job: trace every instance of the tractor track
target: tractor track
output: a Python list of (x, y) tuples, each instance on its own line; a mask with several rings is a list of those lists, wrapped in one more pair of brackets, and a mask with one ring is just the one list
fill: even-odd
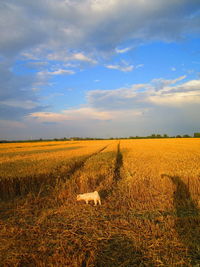
[(113, 179), (116, 183), (117, 182), (122, 179), (120, 172), (120, 170), (123, 164), (123, 158), (122, 154), (120, 150), (120, 142), (118, 143), (117, 152), (116, 161), (115, 165), (115, 169), (113, 177)]

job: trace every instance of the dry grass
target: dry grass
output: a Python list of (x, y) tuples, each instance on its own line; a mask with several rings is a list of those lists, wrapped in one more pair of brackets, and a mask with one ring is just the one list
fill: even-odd
[[(200, 187), (200, 140), (196, 139), (166, 140), (146, 140), (116, 141), (109, 141), (101, 143), (96, 142), (84, 143), (86, 148), (93, 145), (93, 150), (83, 155), (77, 153), (72, 162), (77, 158), (78, 163), (74, 168), (68, 167), (68, 161), (62, 162), (64, 170), (57, 168), (54, 173), (59, 177), (63, 173), (70, 173), (70, 179), (62, 179), (54, 185), (53, 190), (48, 191), (44, 194), (40, 192), (34, 193), (31, 187), (28, 195), (0, 202), (0, 261), (2, 266), (114, 266), (199, 266), (200, 260), (199, 219)], [(76, 194), (95, 190), (99, 190), (102, 198), (102, 207), (75, 202)], [(51, 186), (52, 180), (46, 179), (46, 183)]]

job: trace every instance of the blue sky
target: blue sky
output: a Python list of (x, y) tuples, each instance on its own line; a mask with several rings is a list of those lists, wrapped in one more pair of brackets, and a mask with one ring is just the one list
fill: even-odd
[(200, 4), (199, 0), (134, 0), (62, 0), (26, 1), (0, 0), (0, 139), (56, 138), (73, 136), (110, 137), (141, 135), (148, 135), (155, 133), (174, 135), (179, 134), (192, 134), (200, 131)]

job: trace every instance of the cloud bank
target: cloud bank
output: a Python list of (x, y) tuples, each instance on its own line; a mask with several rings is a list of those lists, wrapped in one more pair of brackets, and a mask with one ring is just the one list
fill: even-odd
[(33, 49), (36, 54), (46, 50), (55, 52), (57, 48), (85, 50), (89, 49), (105, 51), (115, 49), (119, 44), (128, 39), (132, 39), (136, 42), (144, 40), (157, 40), (171, 41), (183, 38), (186, 33), (199, 32), (199, 2), (196, 0), (171, 0), (167, 1), (161, 0), (146, 0), (140, 1), (124, 0), (123, 3), (119, 0), (87, 0), (83, 1), (65, 0), (58, 0), (57, 2), (50, 0), (42, 2), (37, 0), (31, 3), (24, 0), (19, 1), (9, 0), (0, 2), (0, 30), (1, 34), (0, 47), (0, 53), (8, 57), (17, 55), (21, 52)]
[[(33, 118), (40, 122), (53, 122), (58, 123), (72, 121), (90, 121), (94, 120), (99, 121), (118, 121), (125, 118), (129, 119), (140, 116), (140, 117), (145, 116), (159, 109), (167, 110), (171, 109), (175, 111), (186, 110), (192, 106), (194, 109), (197, 108), (200, 102), (200, 80), (186, 80), (187, 76), (182, 76), (172, 80), (158, 79), (154, 79), (148, 83), (144, 84), (134, 84), (129, 87), (121, 88), (110, 90), (94, 90), (90, 91), (86, 94), (87, 102), (84, 107), (74, 108), (63, 110), (58, 113), (52, 112), (33, 112), (28, 116)], [(11, 103), (9, 104), (13, 105), (15, 104)], [(31, 103), (27, 103), (31, 106)]]
[[(129, 53), (134, 48), (145, 43), (149, 43), (154, 41), (171, 42), (184, 40), (190, 35), (198, 35), (200, 30), (200, 6), (198, 0), (139, 0), (135, 1), (129, 0), (122, 1), (118, 0), (56, 0), (41, 1), (11, 0), (0, 1), (0, 120), (20, 121), (24, 118), (36, 118), (44, 121), (48, 118), (53, 121), (56, 115), (58, 121), (66, 121), (70, 118), (78, 119), (78, 118), (101, 121), (115, 120), (121, 116), (121, 111), (127, 111), (126, 119), (141, 116), (158, 107), (164, 109), (170, 107), (175, 109), (180, 108), (183, 112), (183, 106), (194, 105), (190, 110), (196, 110), (196, 106), (199, 102), (199, 80), (186, 81), (178, 84), (181, 80), (175, 80), (155, 79), (147, 84), (135, 84), (127, 88), (120, 88), (113, 90), (93, 90), (88, 92), (86, 108), (80, 107), (65, 111), (55, 112), (46, 112), (45, 107), (41, 103), (41, 97), (38, 92), (46, 85), (52, 77), (75, 74), (86, 66), (101, 65), (109, 69), (122, 71), (130, 74), (133, 70), (142, 66), (122, 62), (106, 64), (106, 60), (116, 54), (121, 55)], [(16, 67), (19, 62), (23, 62), (25, 70), (23, 76)], [(36, 71), (30, 71), (30, 67), (37, 66)], [(127, 41), (131, 42), (131, 46), (126, 46)]]

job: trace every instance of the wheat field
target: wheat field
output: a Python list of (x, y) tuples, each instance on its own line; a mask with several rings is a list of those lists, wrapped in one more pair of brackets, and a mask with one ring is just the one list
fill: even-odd
[[(70, 141), (0, 144), (0, 266), (67, 266), (71, 267), (98, 266), (112, 267), (121, 266), (200, 266), (200, 138), (180, 139), (105, 140), (97, 141)], [(80, 193), (91, 192), (96, 190), (100, 193), (102, 205), (95, 207), (92, 202), (87, 205), (83, 202), (76, 202), (76, 195)]]

